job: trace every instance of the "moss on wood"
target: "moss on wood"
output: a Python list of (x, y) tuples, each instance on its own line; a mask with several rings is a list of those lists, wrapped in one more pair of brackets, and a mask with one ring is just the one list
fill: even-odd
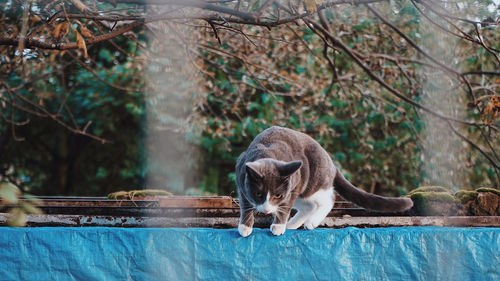
[(464, 190), (459, 190), (455, 195), (455, 196), (459, 201), (460, 199), (461, 204), (464, 204), (468, 202), (476, 199), (478, 195), (478, 192), (476, 191)]
[(500, 191), (498, 189), (485, 187), (481, 187), (477, 189), (474, 191), (481, 192), (490, 192), (495, 194), (499, 196), (500, 196)]
[(461, 190), (453, 194), (446, 188), (439, 186), (423, 186), (411, 191), (408, 196), (414, 201), (413, 214), (420, 215), (477, 215), (496, 215), (500, 214), (500, 190), (493, 188), (482, 187), (475, 190)]
[(173, 195), (172, 193), (164, 190), (152, 189), (145, 189), (143, 190), (119, 191), (108, 194), (108, 199), (117, 200), (125, 200), (136, 199), (141, 197), (152, 196), (169, 196)]
[(414, 201), (430, 201), (448, 203), (459, 203), (459, 200), (458, 200), (452, 195), (448, 192), (417, 192), (410, 194), (410, 198)]
[(449, 192), (451, 191), (447, 188), (440, 186), (422, 186), (410, 191), (409, 195), (420, 192)]
[[(413, 213), (417, 215), (430, 216), (439, 216), (456, 215), (460, 213), (462, 208), (459, 206), (460, 200), (456, 199), (450, 192), (429, 192), (415, 192), (408, 195), (412, 200), (414, 202)], [(439, 189), (431, 189), (434, 190), (441, 190)]]

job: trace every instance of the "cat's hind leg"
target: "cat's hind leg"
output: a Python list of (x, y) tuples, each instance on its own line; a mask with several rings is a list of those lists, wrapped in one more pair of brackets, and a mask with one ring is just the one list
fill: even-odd
[(297, 213), (290, 219), (286, 225), (287, 230), (288, 229), (296, 229), (303, 225), (306, 220), (314, 213), (316, 206), (316, 205), (301, 198), (298, 198), (295, 202), (293, 208), (297, 210)]
[(335, 197), (333, 190), (333, 187), (326, 189), (321, 189), (319, 190), (311, 196), (306, 199), (312, 203), (316, 206), (312, 214), (308, 217), (304, 223), (304, 229), (313, 229), (320, 225), (320, 224), (326, 217), (332, 208), (333, 208)]

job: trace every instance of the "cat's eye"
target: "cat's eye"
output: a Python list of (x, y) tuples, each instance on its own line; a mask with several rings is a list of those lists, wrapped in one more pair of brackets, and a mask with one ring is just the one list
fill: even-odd
[(255, 194), (257, 197), (261, 197), (262, 195), (262, 193), (260, 192), (255, 192)]
[(282, 199), (283, 198), (283, 194), (280, 194), (273, 196), (277, 199)]

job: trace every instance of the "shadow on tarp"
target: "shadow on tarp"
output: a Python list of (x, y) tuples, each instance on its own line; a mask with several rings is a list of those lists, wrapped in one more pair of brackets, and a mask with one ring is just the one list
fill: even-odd
[(287, 231), (283, 236), (273, 237), (267, 229), (256, 229), (249, 238), (241, 238), (235, 229), (171, 228), (108, 228), (104, 227), (72, 228), (49, 227), (43, 228), (14, 228), (2, 227), (0, 231), (0, 280), (233, 280), (457, 280), (500, 280), (500, 228), (401, 227), (360, 229), (356, 228), (303, 230)]

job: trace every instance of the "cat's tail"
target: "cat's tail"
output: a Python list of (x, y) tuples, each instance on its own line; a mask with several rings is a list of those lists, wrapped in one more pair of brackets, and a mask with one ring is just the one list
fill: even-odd
[(402, 212), (409, 209), (413, 206), (413, 201), (409, 198), (395, 198), (385, 197), (365, 192), (351, 184), (343, 175), (338, 169), (334, 181), (334, 185), (335, 189), (341, 196), (350, 201), (356, 204), (361, 207), (372, 210), (382, 212)]

